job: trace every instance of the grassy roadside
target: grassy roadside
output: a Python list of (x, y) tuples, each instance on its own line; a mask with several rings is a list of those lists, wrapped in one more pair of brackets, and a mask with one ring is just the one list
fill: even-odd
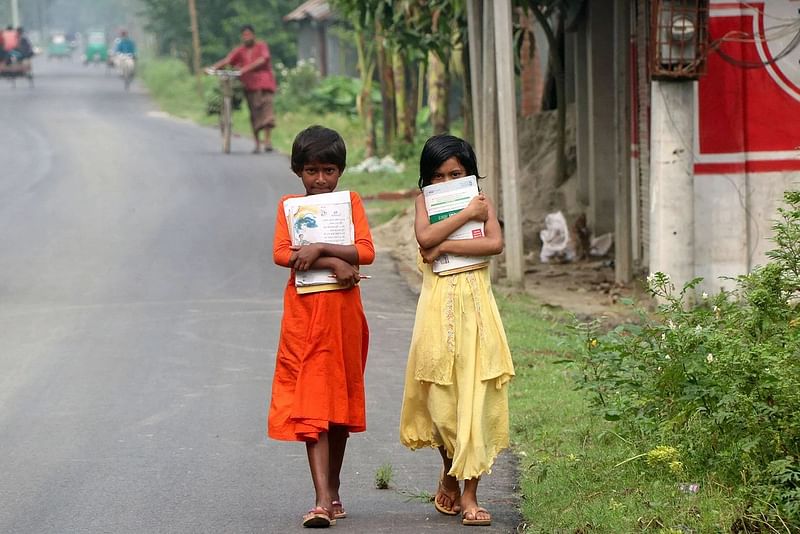
[[(587, 405), (585, 392), (575, 389), (575, 377), (569, 364), (559, 363), (580, 348), (582, 341), (577, 333), (567, 327), (571, 320), (566, 314), (547, 311), (527, 295), (503, 294), (498, 291), (498, 301), (514, 357), (517, 375), (510, 390), (512, 437), (520, 457), (520, 485), (522, 493), (522, 510), (527, 526), (526, 532), (545, 533), (627, 533), (631, 532), (702, 533), (727, 532), (737, 515), (736, 504), (726, 489), (702, 480), (681, 480), (659, 468), (651, 466), (642, 458), (617, 465), (644, 452), (636, 448), (630, 439), (613, 432), (611, 424), (591, 412)], [(685, 492), (679, 485), (699, 483), (698, 493)]]
[[(143, 61), (138, 74), (162, 110), (172, 115), (190, 120), (202, 125), (218, 127), (218, 115), (207, 115), (205, 100), (197, 92), (196, 80), (190, 74), (184, 63), (176, 59), (164, 58), (151, 58)], [(273, 132), (273, 144), (277, 150), (289, 155), (293, 140), (298, 132), (312, 124), (321, 124), (339, 131), (348, 146), (348, 166), (353, 166), (363, 160), (364, 146), (360, 126), (355, 118), (333, 113), (319, 115), (303, 109), (292, 111), (278, 111), (276, 119), (278, 126)], [(341, 180), (340, 188), (354, 190), (367, 199), (366, 203), (371, 225), (376, 226), (388, 221), (410, 204), (411, 200), (382, 200), (368, 198), (379, 193), (407, 190), (416, 187), (416, 170), (407, 165), (405, 172), (395, 174), (354, 172), (347, 170)], [(233, 113), (233, 128), (235, 133), (247, 138), (251, 136), (248, 111), (245, 104)], [(217, 83), (214, 78), (206, 76), (202, 80), (204, 91), (210, 90)], [(279, 91), (275, 99), (282, 98)], [(281, 108), (278, 102), (276, 108)]]

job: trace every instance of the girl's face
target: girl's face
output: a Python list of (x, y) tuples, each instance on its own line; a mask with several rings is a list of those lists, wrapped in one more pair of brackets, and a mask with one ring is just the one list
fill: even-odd
[(431, 182), (433, 184), (442, 183), (451, 180), (464, 177), (466, 176), (466, 169), (456, 157), (451, 157), (438, 167), (434, 173)]
[(304, 165), (301, 171), (300, 177), (306, 190), (307, 195), (322, 194), (334, 191), (342, 174), (337, 165), (329, 163), (311, 162)]

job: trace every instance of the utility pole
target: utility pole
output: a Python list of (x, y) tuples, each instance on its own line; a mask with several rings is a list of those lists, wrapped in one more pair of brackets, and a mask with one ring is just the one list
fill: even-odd
[(677, 289), (681, 289), (685, 283), (694, 278), (694, 178), (692, 145), (693, 141), (694, 81), (653, 80), (651, 104), (651, 180), (650, 259), (650, 272), (660, 271), (668, 274)]
[(202, 96), (203, 93), (201, 75), (201, 51), (197, 18), (197, 13), (195, 0), (188, 0), (193, 50), (193, 66), (197, 82), (198, 93)]
[(615, 82), (614, 101), (615, 161), (616, 171), (615, 228), (615, 282), (624, 284), (630, 282), (633, 276), (632, 221), (632, 192), (630, 154), (630, 134), (628, 80), (630, 45), (630, 12), (629, 0), (614, 0), (613, 8), (614, 32), (613, 52), (614, 56), (614, 78)]
[[(476, 129), (476, 139), (478, 139), (478, 156), (482, 162), (482, 171), (487, 177), (485, 191), (489, 198), (499, 207), (500, 180), (502, 179), (499, 156), (500, 152), (497, 122), (497, 105), (496, 72), (494, 64), (494, 19), (491, 0), (482, 0), (482, 9), (475, 9), (473, 15), (479, 17), (474, 25), (479, 27), (482, 23), (479, 45), (481, 52), (479, 56), (481, 64), (479, 71), (481, 83), (476, 83), (473, 87), (473, 92), (479, 92), (479, 106), (481, 123), (480, 130)], [(497, 281), (499, 277), (497, 261), (490, 261), (490, 276), (493, 281)]]
[(519, 171), (515, 79), (514, 68), (511, 0), (495, 0), (492, 4), (494, 19), (495, 60), (497, 80), (497, 112), (500, 146), (500, 164), (502, 171), (502, 192), (505, 244), (506, 276), (513, 285), (523, 285), (524, 267), (522, 227), (518, 189)]
[(20, 23), (19, 11), (18, 0), (11, 0), (11, 5), (12, 23), (14, 28), (18, 28), (21, 24)]

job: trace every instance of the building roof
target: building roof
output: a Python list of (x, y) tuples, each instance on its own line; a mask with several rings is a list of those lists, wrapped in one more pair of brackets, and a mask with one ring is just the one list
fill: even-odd
[(297, 22), (309, 19), (317, 21), (322, 21), (331, 18), (333, 14), (330, 6), (328, 0), (308, 0), (286, 15), (283, 20), (288, 22), (293, 21)]

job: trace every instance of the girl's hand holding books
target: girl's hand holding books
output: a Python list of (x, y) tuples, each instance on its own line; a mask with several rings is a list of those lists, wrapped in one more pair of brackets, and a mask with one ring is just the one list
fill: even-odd
[(443, 254), (441, 250), (441, 244), (427, 249), (420, 247), (420, 253), (422, 256), (424, 263), (432, 263)]
[(334, 261), (332, 268), (334, 276), (339, 284), (348, 288), (358, 284), (361, 278), (359, 270), (352, 265), (342, 260)]
[(483, 193), (481, 193), (477, 196), (472, 198), (472, 199), (465, 209), (465, 210), (468, 215), (470, 220), (485, 222), (488, 220), (489, 214), (489, 205), (488, 201)]
[(289, 265), (296, 270), (301, 271), (308, 271), (314, 263), (320, 258), (322, 250), (320, 245), (315, 243), (315, 244), (291, 246), (291, 250), (295, 251), (290, 255)]

